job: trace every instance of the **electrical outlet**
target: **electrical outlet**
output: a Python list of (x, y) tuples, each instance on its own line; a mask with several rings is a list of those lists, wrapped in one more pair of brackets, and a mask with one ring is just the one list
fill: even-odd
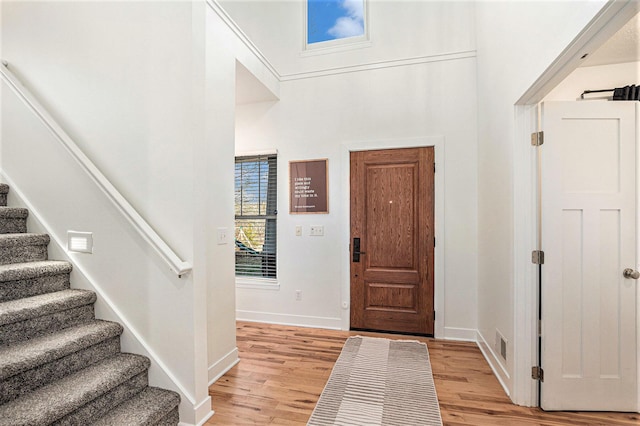
[(310, 226), (310, 236), (324, 236), (324, 227), (320, 225)]
[(295, 228), (295, 236), (302, 236), (302, 226), (300, 225), (296, 225)]
[(296, 300), (297, 301), (301, 301), (302, 299), (302, 291), (300, 290), (296, 290), (295, 294)]

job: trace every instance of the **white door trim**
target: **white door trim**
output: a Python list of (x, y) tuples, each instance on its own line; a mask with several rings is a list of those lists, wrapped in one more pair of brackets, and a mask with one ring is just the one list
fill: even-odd
[[(342, 283), (342, 301), (350, 301), (350, 257), (349, 253), (350, 229), (350, 152), (357, 151), (419, 147), (434, 147), (436, 168), (435, 179), (435, 200), (434, 213), (436, 245), (434, 253), (434, 308), (437, 314), (434, 329), (434, 337), (439, 338), (445, 338), (445, 290), (444, 286), (445, 278), (445, 205), (444, 201), (445, 151), (444, 136), (429, 136), (408, 139), (365, 141), (354, 141), (344, 142), (341, 146), (341, 204), (346, 207), (342, 209), (342, 228), (341, 233), (344, 237), (344, 245), (339, 249), (342, 253), (341, 269)], [(349, 309), (343, 309), (341, 317), (342, 321), (342, 329), (348, 330), (350, 326), (350, 314)]]
[(514, 231), (513, 243), (514, 333), (514, 369), (512, 390), (510, 395), (513, 402), (520, 405), (531, 406), (538, 406), (537, 383), (531, 379), (531, 366), (537, 365), (538, 355), (537, 324), (538, 296), (537, 290), (538, 276), (537, 268), (531, 262), (531, 251), (537, 248), (537, 212), (539, 204), (537, 200), (537, 150), (530, 145), (530, 134), (538, 129), (537, 105), (554, 88), (579, 66), (584, 54), (592, 52), (616, 32), (637, 13), (640, 6), (639, 2), (610, 0), (583, 30), (520, 98), (514, 105), (515, 121), (515, 143), (513, 155), (513, 205)]
[(538, 210), (538, 173), (537, 150), (528, 143), (531, 133), (537, 131), (537, 105), (516, 105), (516, 140), (521, 141), (514, 146), (513, 191), (514, 248), (513, 252), (514, 314), (514, 363), (511, 399), (515, 404), (529, 406), (538, 406), (538, 393), (537, 382), (531, 379), (531, 367), (538, 364), (537, 318), (538, 320), (538, 267), (531, 262), (531, 252), (538, 248), (537, 226)]

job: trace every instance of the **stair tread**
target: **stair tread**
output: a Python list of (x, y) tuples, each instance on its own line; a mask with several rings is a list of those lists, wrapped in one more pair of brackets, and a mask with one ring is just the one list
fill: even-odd
[(15, 263), (0, 265), (0, 283), (4, 282), (31, 279), (38, 277), (70, 273), (72, 269), (71, 263), (64, 261), (50, 261), (39, 261), (20, 263)]
[(0, 303), (0, 325), (9, 324), (30, 319), (35, 318), (51, 313), (90, 304), (96, 301), (96, 296), (94, 292), (88, 290), (72, 289), (67, 289), (59, 291)]
[(8, 346), (0, 347), (0, 381), (4, 379), (79, 351), (101, 342), (112, 337), (119, 336), (124, 328), (118, 323), (99, 320), (95, 320), (90, 322), (67, 328), (54, 333), (22, 341)]
[(0, 219), (9, 219), (18, 218), (20, 219), (27, 218), (29, 213), (28, 209), (24, 208), (8, 207), (0, 206)]
[(37, 389), (30, 393), (0, 406), (0, 425), (38, 425), (49, 424), (65, 416), (107, 392), (113, 388), (148, 369), (150, 362), (146, 357), (132, 354), (117, 354), (57, 381)]
[(50, 237), (46, 234), (28, 233), (17, 233), (12, 234), (0, 234), (0, 247), (20, 246), (37, 245), (48, 245), (50, 241)]
[(106, 426), (117, 425), (138, 426), (155, 424), (174, 409), (177, 407), (180, 401), (180, 396), (175, 392), (153, 387), (148, 387), (133, 398), (123, 403), (111, 411), (106, 415), (91, 425), (96, 426)]

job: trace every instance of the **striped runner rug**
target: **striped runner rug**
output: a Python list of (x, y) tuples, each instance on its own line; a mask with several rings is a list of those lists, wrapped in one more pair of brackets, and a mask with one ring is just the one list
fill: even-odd
[(442, 425), (441, 417), (426, 344), (415, 341), (405, 341), (355, 336), (347, 340), (307, 425), (309, 426), (338, 425), (368, 426), (377, 425), (401, 426)]

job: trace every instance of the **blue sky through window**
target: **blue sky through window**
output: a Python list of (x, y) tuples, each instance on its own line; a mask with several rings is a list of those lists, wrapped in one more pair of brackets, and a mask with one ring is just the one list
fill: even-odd
[(364, 21), (363, 16), (364, 0), (307, 0), (307, 43), (309, 44), (338, 39), (364, 35)]

